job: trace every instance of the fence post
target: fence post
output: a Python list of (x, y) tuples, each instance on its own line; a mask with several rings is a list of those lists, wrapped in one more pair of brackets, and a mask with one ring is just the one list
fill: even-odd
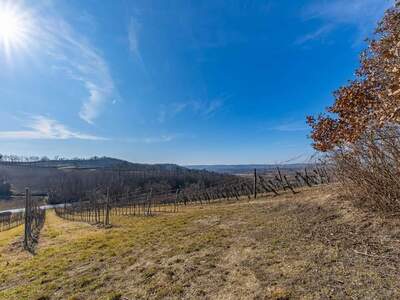
[(130, 206), (129, 205), (129, 199), (128, 201), (129, 197), (128, 195), (129, 193), (127, 188), (126, 192), (125, 205), (125, 215), (128, 215), (129, 213)]
[(254, 169), (254, 197), (256, 200), (257, 196), (257, 171), (258, 170)]
[(151, 205), (152, 193), (152, 189), (151, 187), (149, 194), (148, 193), (147, 203), (148, 201), (147, 215), (151, 215), (152, 214), (151, 209)]
[(106, 209), (105, 224), (105, 226), (108, 226), (109, 224), (109, 203), (110, 197), (109, 192), (109, 188), (107, 188), (107, 194)]
[(177, 204), (180, 191), (179, 187), (176, 191), (176, 195), (174, 203), (174, 212), (177, 212), (178, 208), (177, 210)]
[(24, 248), (27, 249), (28, 249), (28, 245), (29, 225), (29, 188), (25, 188), (25, 219), (24, 238)]

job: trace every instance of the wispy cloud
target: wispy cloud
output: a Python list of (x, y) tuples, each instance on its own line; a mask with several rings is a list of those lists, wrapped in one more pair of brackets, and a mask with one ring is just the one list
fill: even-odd
[(28, 124), (24, 126), (27, 129), (16, 131), (0, 131), (0, 139), (13, 139), (20, 140), (25, 139), (33, 140), (31, 139), (44, 140), (65, 140), (69, 139), (90, 140), (96, 141), (101, 140), (107, 140), (106, 138), (100, 137), (94, 135), (86, 134), (71, 130), (64, 125), (53, 119), (43, 116), (39, 115), (37, 116), (33, 116), (28, 120)]
[(394, 5), (394, 0), (328, 0), (316, 0), (302, 10), (302, 16), (304, 20), (320, 20), (323, 24), (314, 31), (298, 38), (296, 43), (301, 44), (322, 38), (341, 25), (347, 25), (354, 26), (357, 30), (357, 43), (368, 36), (376, 25), (377, 21), (381, 18), (385, 10)]
[[(91, 43), (82, 33), (78, 32), (65, 20), (57, 12), (57, 8), (53, 2), (49, 1), (50, 4), (43, 6), (40, 13), (33, 14), (34, 24), (35, 28), (32, 31), (32, 44), (31, 51), (36, 50), (46, 55), (48, 63), (55, 69), (63, 71), (69, 77), (81, 83), (83, 88), (87, 91), (87, 97), (82, 100), (82, 105), (79, 111), (79, 117), (88, 123), (93, 124), (96, 118), (98, 118), (105, 108), (106, 104), (111, 103), (119, 98), (108, 64), (100, 51), (95, 47)], [(95, 21), (91, 19), (92, 24)]]
[(276, 124), (272, 126), (267, 126), (266, 129), (269, 130), (275, 131), (290, 132), (305, 131), (309, 129), (307, 125), (306, 126), (305, 121), (283, 121), (282, 123)]
[(131, 17), (130, 20), (128, 28), (128, 33), (129, 49), (133, 56), (141, 63), (143, 62), (142, 59), (139, 46), (139, 40), (138, 33), (140, 28), (140, 24), (139, 23), (135, 18)]
[(186, 111), (191, 112), (205, 118), (210, 118), (224, 105), (226, 101), (229, 97), (219, 97), (209, 100), (192, 100), (184, 102), (178, 102), (172, 103), (168, 105), (163, 105), (159, 111), (158, 120), (161, 123), (176, 116), (177, 115)]
[(217, 98), (202, 104), (204, 105), (200, 105), (200, 112), (205, 116), (209, 117), (211, 116), (224, 105), (225, 99), (221, 98)]
[(335, 27), (331, 24), (328, 24), (324, 25), (313, 32), (308, 33), (302, 36), (298, 37), (295, 43), (301, 45), (306, 43), (310, 41), (320, 39), (325, 37), (325, 35), (332, 31)]
[(178, 138), (178, 135), (174, 134), (164, 134), (166, 135), (155, 136), (139, 138), (128, 138), (123, 140), (127, 142), (138, 143), (150, 144), (159, 143), (163, 143), (170, 142)]

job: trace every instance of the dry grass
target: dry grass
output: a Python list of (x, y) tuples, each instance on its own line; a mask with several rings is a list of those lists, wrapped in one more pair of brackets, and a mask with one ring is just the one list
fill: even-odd
[(5, 210), (19, 208), (24, 207), (25, 201), (24, 203), (25, 199), (24, 197), (13, 197), (9, 199), (0, 199), (0, 210)]
[(400, 222), (396, 219), (390, 219), (360, 211), (333, 196), (332, 186), (304, 191), (296, 195), (288, 195), (248, 202), (188, 208), (176, 214), (165, 214), (153, 218), (135, 217), (119, 217), (113, 220), (114, 227), (107, 230), (97, 228), (81, 223), (68, 222), (60, 219), (50, 212), (41, 236), (37, 255), (33, 257), (22, 251), (20, 247), (21, 227), (0, 234), (0, 299), (234, 299), (277, 299), (366, 298), (383, 299), (400, 297), (400, 273), (397, 267), (400, 261)]
[(353, 201), (357, 206), (371, 209), (373, 211), (400, 212), (400, 179), (399, 175), (400, 169), (400, 128), (397, 124), (396, 126), (386, 126), (382, 128), (372, 128), (364, 133), (355, 143), (338, 148), (330, 152), (329, 157), (329, 161), (334, 167), (333, 172), (339, 184), (341, 184), (341, 194), (345, 197)]

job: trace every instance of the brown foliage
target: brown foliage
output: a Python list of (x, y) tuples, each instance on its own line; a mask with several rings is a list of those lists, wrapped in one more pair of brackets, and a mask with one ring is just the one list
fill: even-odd
[(307, 121), (312, 128), (311, 136), (314, 141), (314, 148), (323, 152), (328, 152), (336, 168), (336, 174), (342, 192), (351, 199), (359, 204), (381, 210), (400, 212), (400, 85), (400, 0), (397, 0), (395, 6), (387, 11), (383, 19), (378, 25), (374, 39), (369, 40), (369, 46), (361, 55), (360, 66), (356, 73), (356, 78), (346, 86), (340, 88), (334, 93), (335, 101), (333, 105), (327, 109), (326, 113), (316, 117), (308, 117)]
[(331, 150), (338, 146), (355, 143), (364, 133), (372, 128), (381, 128), (388, 124), (400, 124), (400, 1), (396, 1), (396, 6), (386, 12), (376, 31), (375, 38), (369, 41), (369, 46), (361, 55), (360, 67), (356, 72), (356, 79), (334, 93), (335, 103), (327, 109), (327, 113), (316, 118), (309, 116), (307, 120), (313, 130), (311, 136), (314, 141), (314, 146), (317, 150), (324, 151)]

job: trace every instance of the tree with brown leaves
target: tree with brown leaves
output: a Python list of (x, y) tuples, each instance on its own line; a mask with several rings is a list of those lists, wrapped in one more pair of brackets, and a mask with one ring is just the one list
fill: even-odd
[(334, 105), (327, 109), (327, 113), (321, 115), (316, 118), (311, 116), (306, 119), (312, 130), (311, 137), (314, 141), (313, 147), (320, 151), (329, 151), (341, 146), (355, 143), (367, 132), (372, 132), (387, 125), (391, 126), (400, 124), (400, 0), (397, 0), (395, 6), (387, 11), (383, 19), (378, 25), (374, 38), (368, 41), (368, 47), (361, 55), (360, 66), (356, 73), (356, 78), (347, 85), (334, 92), (335, 100)]

